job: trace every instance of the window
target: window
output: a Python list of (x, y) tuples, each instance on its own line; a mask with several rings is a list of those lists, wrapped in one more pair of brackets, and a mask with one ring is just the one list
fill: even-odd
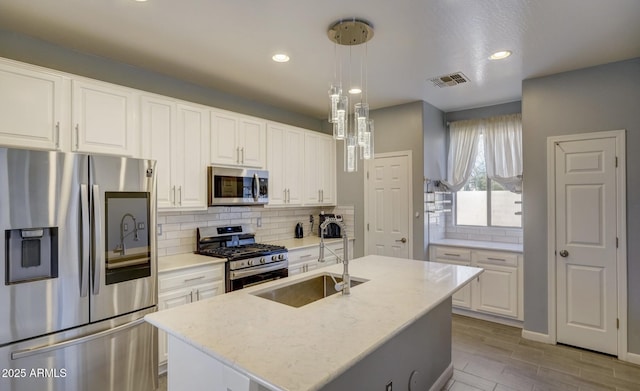
[(455, 211), (456, 225), (510, 227), (522, 227), (522, 221), (520, 213), (521, 209), (521, 194), (517, 194), (507, 190), (503, 186), (487, 177), (484, 150), (484, 137), (480, 135), (478, 143), (478, 153), (470, 176), (463, 188), (456, 193), (455, 200), (456, 204)]

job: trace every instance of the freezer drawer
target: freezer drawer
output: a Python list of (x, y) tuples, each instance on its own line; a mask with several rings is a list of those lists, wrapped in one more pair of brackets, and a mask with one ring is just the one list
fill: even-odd
[(157, 330), (143, 319), (144, 315), (156, 311), (154, 308), (91, 325), (31, 340), (2, 347), (0, 353), (0, 390), (19, 391), (45, 390), (52, 391), (105, 391), (126, 390), (137, 391), (154, 390), (157, 386)]

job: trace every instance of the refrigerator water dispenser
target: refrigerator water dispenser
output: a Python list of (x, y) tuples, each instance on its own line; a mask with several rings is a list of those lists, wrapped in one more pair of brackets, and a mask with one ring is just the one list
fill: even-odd
[(6, 265), (6, 279), (5, 284), (13, 284), (43, 279), (54, 278), (58, 277), (58, 231), (57, 227), (14, 229), (5, 231)]

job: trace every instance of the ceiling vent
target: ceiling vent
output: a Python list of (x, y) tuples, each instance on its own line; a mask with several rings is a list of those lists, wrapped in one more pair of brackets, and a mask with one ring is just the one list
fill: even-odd
[(429, 80), (436, 86), (442, 88), (447, 87), (451, 87), (469, 82), (469, 79), (461, 72), (452, 73), (432, 78)]

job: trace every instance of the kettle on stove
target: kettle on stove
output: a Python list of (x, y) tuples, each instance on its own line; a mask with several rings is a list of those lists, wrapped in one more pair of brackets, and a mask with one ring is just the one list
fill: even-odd
[(295, 238), (303, 238), (303, 228), (301, 223), (300, 222), (296, 224), (295, 231)]

